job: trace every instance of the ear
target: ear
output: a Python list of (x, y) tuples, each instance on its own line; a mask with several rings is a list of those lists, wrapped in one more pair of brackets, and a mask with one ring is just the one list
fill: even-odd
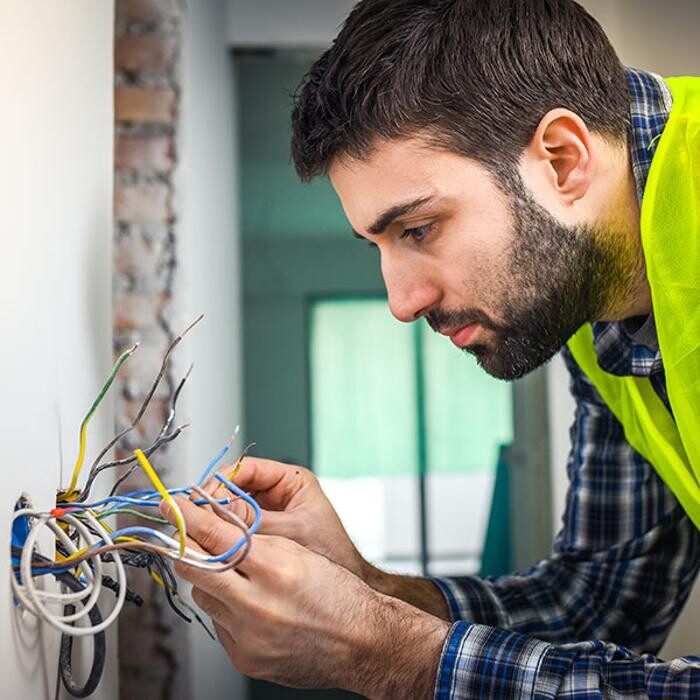
[(587, 193), (593, 178), (593, 143), (590, 131), (580, 117), (569, 110), (558, 108), (548, 112), (541, 120), (530, 142), (523, 152), (522, 163), (524, 173), (536, 192), (541, 187), (545, 188), (550, 196), (554, 195), (565, 205), (573, 204)]

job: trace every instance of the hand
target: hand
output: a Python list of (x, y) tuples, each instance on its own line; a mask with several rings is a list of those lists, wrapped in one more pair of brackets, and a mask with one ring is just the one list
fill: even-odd
[[(248, 556), (237, 569), (224, 572), (206, 572), (177, 563), (176, 572), (192, 583), (194, 600), (213, 620), (220, 640), (234, 665), (247, 675), (301, 688), (340, 688), (357, 692), (371, 698), (431, 698), (439, 657), (449, 625), (402, 602), (378, 593), (342, 567), (288, 539), (267, 535), (256, 535)], [(210, 554), (217, 554), (227, 550), (240, 532), (212, 513), (189, 502), (178, 499), (191, 538)], [(166, 505), (161, 505), (163, 515), (174, 521)]]
[[(233, 480), (235, 484), (252, 495), (264, 511), (259, 533), (280, 536), (290, 539), (344, 567), (366, 582), (373, 569), (363, 558), (350, 539), (333, 507), (312, 472), (300, 466), (286, 464), (266, 459), (248, 457), (244, 459), (240, 470)], [(239, 500), (231, 506), (239, 516), (245, 519), (247, 506)], [(206, 485), (206, 490), (213, 494), (221, 483), (212, 478)], [(226, 477), (232, 470), (233, 464), (219, 471)]]

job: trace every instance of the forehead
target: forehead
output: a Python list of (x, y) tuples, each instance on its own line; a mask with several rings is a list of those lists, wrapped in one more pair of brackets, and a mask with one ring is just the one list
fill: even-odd
[(403, 202), (429, 197), (435, 200), (443, 200), (471, 202), (486, 201), (494, 195), (495, 186), (490, 175), (484, 166), (476, 161), (456, 153), (434, 148), (420, 138), (377, 140), (369, 156), (362, 160), (349, 157), (340, 157), (334, 160), (329, 170), (330, 180), (340, 199), (347, 217), (356, 230), (363, 231), (374, 221), (379, 212)]

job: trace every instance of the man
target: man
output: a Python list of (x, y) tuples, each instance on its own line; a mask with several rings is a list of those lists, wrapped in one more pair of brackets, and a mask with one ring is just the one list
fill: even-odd
[[(571, 482), (563, 526), (550, 557), (526, 573), (489, 580), (474, 578), (431, 580), (390, 575), (373, 568), (358, 554), (312, 475), (303, 468), (255, 459), (246, 460), (236, 482), (255, 494), (265, 511), (261, 533), (239, 570), (222, 576), (179, 568), (194, 585), (194, 600), (213, 618), (222, 644), (240, 671), (296, 687), (342, 687), (373, 698), (545, 698), (700, 698), (700, 657), (664, 662), (646, 654), (657, 652), (684, 603), (700, 566), (700, 431), (696, 429), (700, 405), (700, 79), (664, 82), (659, 76), (623, 68), (599, 25), (571, 0), (365, 0), (354, 9), (332, 47), (315, 63), (297, 95), (292, 155), (302, 179), (328, 174), (356, 234), (378, 247), (391, 310), (403, 322), (422, 318), (469, 353), (492, 375), (513, 380), (541, 365), (563, 347), (577, 405), (568, 470)], [(182, 503), (191, 537), (212, 554), (224, 551), (236, 533), (210, 512)]]

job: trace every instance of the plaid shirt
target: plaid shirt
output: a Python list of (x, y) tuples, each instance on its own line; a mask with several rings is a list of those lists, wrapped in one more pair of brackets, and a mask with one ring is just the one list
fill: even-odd
[[(552, 555), (525, 573), (500, 577), (435, 579), (445, 596), (455, 622), (443, 647), (434, 696), (440, 700), (476, 698), (563, 698), (574, 700), (609, 698), (700, 698), (700, 657), (686, 657), (665, 663), (655, 656), (680, 612), (700, 568), (700, 534), (652, 468), (626, 441), (622, 428), (565, 347), (562, 351), (571, 375), (571, 389), (578, 405), (571, 431), (572, 447), (567, 466), (570, 483), (562, 529), (556, 537)], [(651, 317), (644, 325), (643, 343), (627, 322), (593, 323), (595, 346), (601, 367), (613, 374), (647, 376), (668, 406), (663, 365)], [(671, 106), (671, 95), (661, 77), (628, 69), (631, 103), (629, 138), (632, 161), (640, 202), (658, 135), (663, 131)]]

